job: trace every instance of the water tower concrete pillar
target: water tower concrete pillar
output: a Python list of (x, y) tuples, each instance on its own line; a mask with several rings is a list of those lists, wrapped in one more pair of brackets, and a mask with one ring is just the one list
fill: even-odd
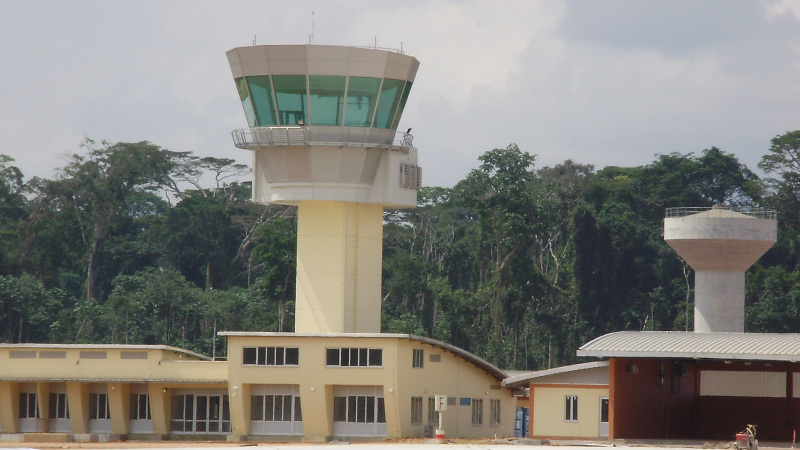
[(774, 211), (755, 211), (737, 212), (723, 206), (716, 206), (712, 208), (669, 208), (664, 223), (664, 239), (695, 272), (695, 285), (694, 332), (744, 332), (745, 271), (775, 243), (777, 238), (777, 223)]

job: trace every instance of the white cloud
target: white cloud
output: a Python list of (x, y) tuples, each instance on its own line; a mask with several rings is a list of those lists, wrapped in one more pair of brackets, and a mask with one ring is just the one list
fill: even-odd
[(490, 0), (457, 1), (453, 0), (434, 0), (378, 10), (366, 10), (359, 15), (357, 22), (368, 26), (354, 27), (348, 31), (354, 42), (370, 41), (370, 32), (378, 36), (378, 44), (402, 41), (406, 50), (421, 61), (414, 96), (439, 96), (461, 112), (467, 107), (471, 95), (480, 88), (501, 95), (508, 91), (508, 80), (523, 64), (522, 55), (535, 39), (547, 40), (556, 29), (564, 9), (551, 2), (508, 2), (500, 4)]
[(765, 9), (765, 14), (766, 18), (773, 20), (779, 17), (791, 16), (800, 21), (800, 3), (795, 0), (776, 0), (778, 1), (767, 2)]

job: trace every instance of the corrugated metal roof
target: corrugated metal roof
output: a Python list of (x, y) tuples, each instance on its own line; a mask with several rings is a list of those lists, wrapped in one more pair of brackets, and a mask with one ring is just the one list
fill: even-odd
[(608, 366), (608, 361), (599, 361), (595, 362), (582, 363), (543, 370), (523, 373), (512, 376), (504, 380), (502, 384), (506, 386), (522, 387), (526, 386), (531, 380), (548, 376), (584, 370), (599, 368)]
[(647, 357), (668, 358), (743, 360), (784, 361), (795, 362), (800, 361), (800, 334), (728, 333), (707, 333), (656, 331), (651, 332), (623, 331), (608, 334), (597, 338), (585, 344), (577, 350), (577, 356), (605, 358), (612, 357), (624, 357), (643, 358)]

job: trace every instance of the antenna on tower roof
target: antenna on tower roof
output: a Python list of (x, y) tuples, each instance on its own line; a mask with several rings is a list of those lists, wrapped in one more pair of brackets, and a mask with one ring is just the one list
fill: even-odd
[(311, 42), (309, 43), (313, 44), (314, 42), (315, 21), (315, 11), (312, 11), (312, 23)]
[(255, 46), (256, 44), (256, 35), (254, 35), (253, 40), (253, 44), (251, 45)]

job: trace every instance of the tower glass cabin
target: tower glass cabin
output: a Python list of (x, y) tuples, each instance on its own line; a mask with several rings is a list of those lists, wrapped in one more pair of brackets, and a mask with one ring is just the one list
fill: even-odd
[(419, 65), (415, 58), (397, 52), (350, 47), (307, 45), (266, 45), (236, 48), (226, 52), (249, 127), (232, 133), (236, 147), (253, 151), (253, 200), (257, 202), (298, 205), (298, 230), (296, 331), (316, 333), (380, 332), (381, 253), (383, 208), (411, 208), (416, 206), (417, 191), (421, 184), (421, 169), (417, 164), (417, 152), (410, 134), (396, 132)]

